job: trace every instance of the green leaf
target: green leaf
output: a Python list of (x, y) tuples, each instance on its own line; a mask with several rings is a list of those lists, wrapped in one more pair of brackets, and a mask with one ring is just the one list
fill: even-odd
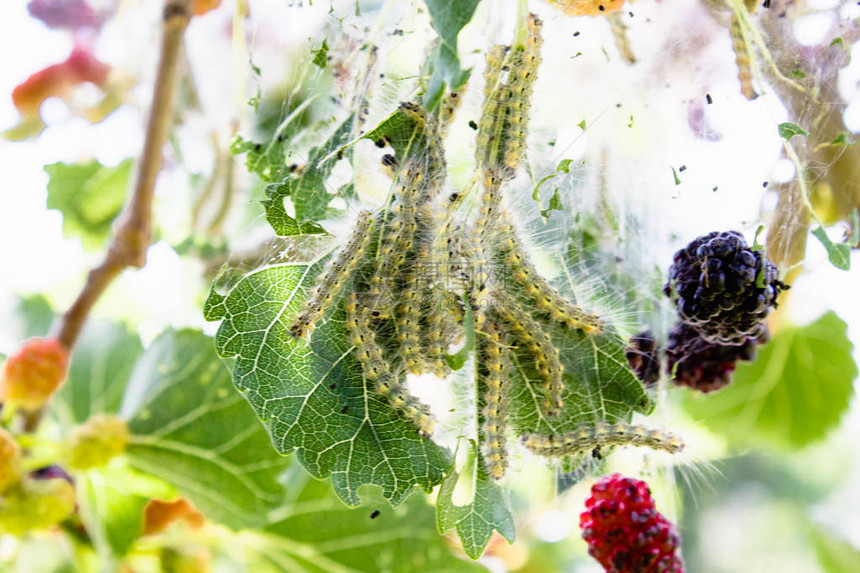
[(402, 110), (398, 108), (373, 129), (364, 134), (360, 139), (368, 139), (378, 144), (382, 143), (390, 145), (394, 149), (396, 158), (401, 165), (407, 156), (426, 154), (427, 150), (427, 140), (424, 134), (423, 126), (416, 125), (416, 121)]
[(432, 74), (424, 98), (424, 108), (431, 111), (436, 105), (445, 91), (455, 91), (464, 85), (470, 73), (461, 69), (458, 54), (458, 34), (472, 18), (480, 0), (425, 0), (427, 5), (433, 27), (439, 36), (439, 43), (430, 55)]
[(106, 467), (79, 473), (76, 477), (76, 491), (78, 496), (79, 512), (87, 532), (105, 564), (109, 563), (111, 558), (120, 558), (126, 554), (134, 543), (143, 533), (143, 519), (145, 506), (151, 498), (169, 499), (175, 496), (173, 489), (162, 481), (135, 471), (127, 466), (113, 463)]
[(433, 509), (422, 495), (413, 495), (393, 510), (375, 488), (362, 494), (362, 506), (358, 509), (347, 508), (332, 493), (328, 484), (313, 479), (300, 467), (294, 466), (286, 477), (291, 494), (281, 507), (270, 514), (271, 522), (262, 533), (249, 542), (277, 571), (319, 573), (385, 572), (389, 573), (448, 572), (452, 573), (486, 571), (483, 567), (452, 556), (450, 545), (433, 530)]
[(549, 213), (554, 210), (563, 211), (564, 209), (562, 204), (558, 193), (558, 189), (556, 188), (553, 195), (550, 199), (549, 206), (545, 209), (541, 209), (540, 214), (545, 222), (549, 217)]
[(794, 136), (800, 135), (804, 136), (808, 135), (808, 132), (798, 125), (790, 122), (785, 122), (778, 125), (779, 136), (789, 142)]
[(56, 315), (49, 301), (43, 294), (23, 296), (19, 300), (16, 313), (24, 322), (21, 336), (25, 338), (41, 336), (45, 336), (55, 319)]
[(851, 133), (844, 131), (838, 134), (829, 144), (835, 146), (847, 147), (851, 147), (856, 146), (858, 142), (852, 139)]
[[(353, 125), (353, 115), (350, 115), (340, 124), (324, 144), (310, 150), (306, 167), (297, 174), (290, 174), (281, 182), (270, 184), (266, 189), (267, 199), (262, 202), (266, 210), (266, 218), (278, 235), (283, 236), (324, 233), (324, 229), (318, 225), (315, 221), (326, 217), (329, 211), (328, 205), (336, 196), (336, 190), (330, 190), (326, 182), (339, 158), (336, 154), (351, 138)], [(294, 217), (287, 213), (284, 202), (288, 197), (294, 206)]]
[(211, 339), (196, 331), (167, 331), (157, 338), (136, 363), (122, 406), (122, 415), (128, 420), (132, 438), (126, 453), (132, 465), (173, 485), (209, 518), (234, 528), (262, 524), (267, 511), (278, 505), (283, 498), (283, 488), (277, 477), (290, 462), (272, 450), (269, 438), (242, 397), (232, 389), (229, 372), (215, 354)]
[(225, 358), (235, 358), (234, 383), (246, 397), (271, 434), (276, 448), (285, 454), (296, 450), (299, 461), (317, 478), (331, 477), (334, 490), (349, 506), (360, 503), (358, 489), (365, 484), (381, 485), (385, 498), (395, 505), (403, 501), (416, 485), (428, 490), (440, 482), (449, 464), (447, 451), (430, 440), (421, 437), (416, 427), (402, 418), (388, 403), (365, 386), (361, 365), (354, 356), (349, 343), (342, 304), (338, 304), (332, 315), (312, 331), (310, 338), (294, 339), (287, 330), (322, 270), (322, 259), (306, 264), (289, 264), (273, 266), (248, 274), (229, 292), (219, 307), (224, 316), (216, 337), (217, 351)]
[(851, 249), (849, 245), (841, 243), (837, 244), (831, 241), (823, 227), (820, 226), (811, 232), (823, 245), (827, 251), (829, 261), (838, 269), (847, 271), (850, 270), (850, 262)]
[(847, 336), (847, 324), (832, 311), (807, 326), (783, 326), (761, 350), (753, 363), (739, 363), (732, 385), (714, 394), (688, 396), (685, 406), (692, 415), (714, 431), (724, 434), (739, 445), (764, 441), (772, 444), (798, 448), (819, 440), (838, 424), (854, 393), (853, 382), (858, 372), (852, 356), (853, 345)]
[(809, 537), (824, 573), (855, 573), (860, 570), (860, 550), (848, 543), (831, 535), (820, 527), (809, 526)]
[(677, 186), (681, 184), (681, 182), (678, 176), (676, 169), (673, 167), (671, 167), (673, 175), (674, 183)]
[(320, 48), (316, 50), (312, 50), (313, 56), (312, 63), (322, 69), (325, 69), (327, 65), (328, 53), (329, 48), (327, 44), (327, 40), (323, 39), (322, 43)]
[(478, 453), (475, 442), (469, 439), (463, 453), (458, 449), (458, 464), (450, 470), (440, 489), (437, 500), (437, 526), (440, 533), (444, 533), (452, 528), (456, 528), (466, 554), (473, 559), (478, 559), (483, 553), (495, 530), (512, 544), (516, 536), (513, 517), (508, 507), (501, 487), (486, 474), (483, 461)]
[(514, 366), (512, 390), (509, 394), (512, 425), (518, 434), (529, 433), (549, 434), (570, 431), (583, 424), (594, 424), (600, 421), (629, 420), (634, 411), (648, 415), (654, 407), (643, 386), (629, 367), (625, 355), (626, 341), (608, 325), (601, 334), (589, 334), (559, 326), (542, 323), (559, 350), (564, 372), (565, 389), (562, 397), (564, 404), (560, 415), (554, 418), (547, 418), (540, 407), (543, 397), (536, 389), (541, 382), (532, 361), (516, 352), (511, 354)]
[(114, 414), (119, 411), (123, 395), (137, 359), (143, 352), (143, 346), (137, 334), (130, 330), (127, 325), (108, 321), (88, 321), (72, 355), (67, 379), (58, 392), (57, 399), (53, 404), (61, 420), (66, 427), (82, 423), (95, 414)]
[(94, 160), (85, 164), (69, 164), (58, 162), (44, 167), (49, 177), (47, 207), (61, 211), (63, 218), (63, 232), (66, 237), (78, 236), (86, 248), (97, 248), (102, 246), (110, 231), (111, 224), (121, 211), (125, 201), (132, 164), (132, 160), (128, 158), (115, 167), (107, 167)]

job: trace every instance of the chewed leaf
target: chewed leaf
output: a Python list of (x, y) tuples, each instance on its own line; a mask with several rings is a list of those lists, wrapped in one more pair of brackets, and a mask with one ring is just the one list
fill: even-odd
[(488, 476), (474, 442), (469, 440), (460, 464), (452, 468), (442, 485), (437, 500), (437, 526), (440, 533), (444, 533), (452, 528), (456, 528), (466, 554), (473, 559), (479, 559), (496, 530), (512, 544), (516, 536), (512, 514), (509, 509), (502, 488)]
[(365, 385), (361, 367), (350, 345), (342, 300), (307, 338), (293, 338), (288, 330), (322, 269), (322, 261), (274, 266), (248, 274), (230, 292), (220, 304), (223, 319), (216, 337), (216, 346), (222, 357), (235, 358), (234, 384), (245, 396), (269, 431), (276, 448), (285, 455), (295, 450), (300, 461), (316, 478), (331, 478), (335, 492), (349, 505), (360, 504), (358, 490), (365, 484), (379, 485), (388, 501), (397, 505), (417, 486), (427, 490), (440, 482), (449, 464), (447, 451), (419, 434), (419, 430)]
[(445, 90), (454, 91), (461, 87), (468, 78), (469, 72), (461, 69), (458, 55), (457, 38), (461, 30), (471, 19), (480, 0), (426, 0), (427, 7), (431, 17), (431, 22), (439, 37), (439, 43), (431, 56), (432, 70), (432, 75), (426, 91), (424, 106), (429, 110), (433, 108), (439, 100)]

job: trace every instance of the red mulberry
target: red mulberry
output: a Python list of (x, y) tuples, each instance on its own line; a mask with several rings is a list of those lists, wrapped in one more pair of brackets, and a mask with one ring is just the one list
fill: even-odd
[(592, 487), (592, 494), (586, 501), (586, 510), (580, 514), (580, 525), (583, 537), (589, 546), (589, 554), (602, 564), (607, 573), (684, 573), (684, 563), (680, 553), (680, 539), (676, 527), (657, 511), (646, 482), (614, 474), (601, 477)]

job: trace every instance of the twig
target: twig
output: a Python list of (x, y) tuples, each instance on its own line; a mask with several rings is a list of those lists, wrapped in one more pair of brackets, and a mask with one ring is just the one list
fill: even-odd
[[(111, 282), (127, 267), (143, 267), (146, 261), (146, 251), (151, 242), (152, 228), (152, 206), (156, 177), (161, 167), (163, 148), (173, 117), (172, 112), (180, 50), (182, 46), (184, 33), (190, 18), (191, 0), (165, 0), (163, 15), (163, 36), (160, 57), (144, 144), (132, 197), (117, 223), (105, 258), (101, 264), (91, 270), (82, 290), (72, 305), (61, 318), (56, 337), (69, 351), (73, 349), (92, 308)], [(29, 415), (25, 423), (26, 431), (34, 431), (43, 413), (38, 411)]]

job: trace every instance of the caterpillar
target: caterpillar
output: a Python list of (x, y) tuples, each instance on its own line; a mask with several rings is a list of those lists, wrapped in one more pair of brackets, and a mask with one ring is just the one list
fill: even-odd
[(336, 255), (323, 273), (321, 278), (309, 297), (305, 302), (301, 311), (289, 328), (291, 335), (296, 338), (302, 337), (332, 304), (355, 269), (365, 252), (370, 241), (373, 218), (371, 211), (364, 211), (360, 215), (347, 243)]
[(508, 379), (507, 363), (502, 351), (503, 341), (501, 329), (491, 321), (487, 321), (486, 337), (481, 340), (479, 348), (479, 356), (483, 363), (479, 369), (479, 386), (482, 390), (482, 454), (488, 474), (497, 480), (503, 477), (508, 464), (505, 433), (507, 413), (506, 383)]
[(500, 225), (501, 250), (513, 281), (522, 287), (526, 296), (535, 302), (538, 311), (549, 316), (553, 320), (574, 329), (578, 329), (590, 334), (599, 334), (603, 329), (603, 325), (598, 315), (584, 311), (574, 305), (552, 288), (533, 266), (518, 239), (515, 229), (506, 214), (504, 214), (506, 221)]
[(476, 158), (479, 168), (490, 171), (505, 181), (513, 177), (524, 154), (527, 133), (526, 128), (532, 89), (541, 60), (540, 51), (542, 40), (540, 33), (542, 21), (530, 13), (526, 22), (526, 36), (524, 42), (509, 49), (497, 46), (488, 53), (485, 74), (485, 98), (476, 143)]
[(528, 449), (537, 454), (548, 457), (557, 457), (570, 455), (606, 446), (626, 445), (643, 446), (656, 450), (662, 450), (673, 454), (681, 451), (685, 445), (682, 439), (676, 435), (656, 429), (647, 428), (641, 425), (632, 425), (625, 422), (608, 423), (602, 422), (595, 425), (583, 425), (570, 432), (556, 435), (526, 434), (522, 436), (522, 443)]
[(448, 128), (463, 100), (463, 96), (469, 83), (467, 82), (457, 90), (448, 93), (443, 97), (440, 105), (439, 118), (438, 122), (440, 127), (440, 137), (444, 137), (447, 133)]
[(623, 21), (624, 16), (619, 12), (614, 12), (606, 16), (610, 23), (611, 28), (615, 41), (616, 46), (622, 58), (627, 64), (631, 65), (636, 63), (636, 57), (632, 50), (631, 44), (627, 32), (627, 26)]
[(752, 54), (750, 48), (749, 43), (742, 27), (741, 21), (737, 13), (733, 12), (731, 16), (730, 31), (732, 46), (736, 56), (736, 64), (738, 68), (738, 78), (740, 82), (742, 95), (750, 100), (756, 99), (758, 95), (753, 86)]
[(495, 304), (493, 308), (494, 312), (503, 323), (514, 340), (522, 343), (521, 348), (534, 357), (534, 365), (542, 380), (541, 388), (547, 396), (543, 406), (545, 413), (549, 416), (555, 416), (563, 405), (562, 396), (564, 388), (564, 383), (562, 379), (563, 367), (560, 362), (558, 350), (553, 344), (551, 339), (541, 326), (508, 295), (500, 291), (495, 291), (494, 296)]
[(355, 348), (357, 359), (361, 364), (365, 379), (372, 383), (374, 391), (388, 400), (390, 406), (399, 411), (410, 421), (416, 425), (424, 436), (431, 436), (435, 422), (428, 407), (409, 394), (407, 389), (401, 383), (398, 375), (392, 373), (375, 338), (375, 332), (371, 329), (368, 309), (358, 305), (356, 294), (351, 294), (346, 304), (347, 326), (350, 333), (350, 341)]

